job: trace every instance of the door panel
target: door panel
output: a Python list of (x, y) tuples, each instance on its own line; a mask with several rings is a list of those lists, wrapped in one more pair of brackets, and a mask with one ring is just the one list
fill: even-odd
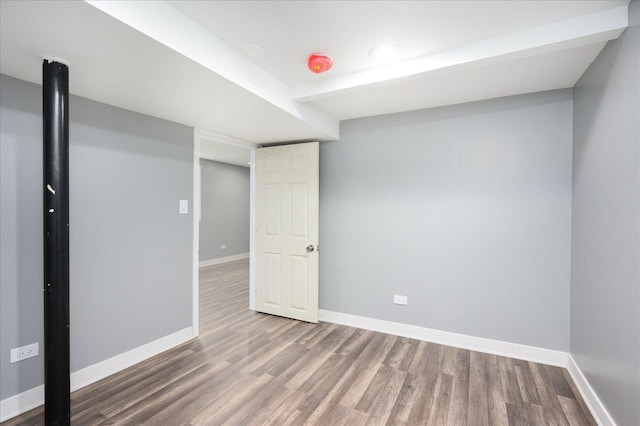
[(319, 144), (315, 142), (302, 144), (260, 148), (256, 152), (256, 307), (258, 311), (311, 322), (318, 322), (318, 253), (317, 249), (319, 233), (318, 219), (319, 199)]
[(281, 185), (270, 184), (264, 186), (265, 194), (265, 233), (270, 236), (277, 237), (281, 237), (281, 232), (280, 228), (281, 222)]
[(279, 254), (269, 253), (265, 253), (265, 268), (264, 272), (265, 290), (265, 304), (274, 307), (281, 307), (281, 257)]

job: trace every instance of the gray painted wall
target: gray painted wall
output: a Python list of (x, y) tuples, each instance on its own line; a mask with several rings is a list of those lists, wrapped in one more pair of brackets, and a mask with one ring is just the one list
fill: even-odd
[[(320, 305), (323, 309), (563, 351), (569, 349), (569, 298), (572, 102), (571, 90), (564, 90), (405, 113), (343, 121), (340, 140), (320, 144)], [(408, 295), (408, 306), (393, 305), (393, 294)]]
[[(192, 199), (193, 147), (192, 129), (187, 127), (72, 96), (70, 100), (70, 267), (71, 370), (75, 371), (185, 328), (191, 326), (192, 260), (192, 215), (178, 215), (179, 199)], [(1, 373), (0, 400), (43, 384), (43, 357), (39, 356), (16, 364), (9, 364), (10, 348), (36, 342), (43, 346), (42, 251), (42, 150), (41, 86), (0, 75), (0, 161), (1, 181), (0, 204), (0, 367)]]
[(610, 42), (575, 86), (574, 135), (571, 312), (571, 352), (576, 362), (617, 423), (623, 426), (640, 423), (640, 118), (640, 1), (630, 3), (630, 25), (618, 40)]
[[(250, 168), (201, 159), (201, 209), (199, 257), (201, 261), (245, 253), (249, 253), (249, 232)], [(221, 245), (226, 245), (226, 249), (221, 249)]]

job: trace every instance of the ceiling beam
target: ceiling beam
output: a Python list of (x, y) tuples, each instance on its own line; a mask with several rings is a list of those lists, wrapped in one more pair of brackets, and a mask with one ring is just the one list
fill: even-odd
[(626, 5), (580, 17), (462, 46), (445, 50), (416, 58), (376, 68), (339, 76), (310, 85), (304, 85), (294, 88), (294, 100), (301, 102), (309, 102), (341, 94), (357, 88), (391, 83), (415, 76), (462, 70), (468, 68), (513, 60), (603, 42), (617, 38), (628, 25), (628, 9)]
[(291, 88), (286, 84), (251, 61), (165, 1), (132, 1), (122, 2), (118, 1), (84, 0), (89, 4), (180, 54), (260, 98), (317, 129), (319, 135), (326, 139), (337, 139), (339, 135), (339, 121), (326, 112), (312, 105), (305, 105), (293, 100)]

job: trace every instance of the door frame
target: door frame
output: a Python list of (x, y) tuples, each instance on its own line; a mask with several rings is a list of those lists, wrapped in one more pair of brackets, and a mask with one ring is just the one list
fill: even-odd
[(199, 224), (201, 216), (201, 173), (200, 166), (201, 144), (213, 142), (230, 145), (250, 150), (250, 242), (250, 271), (249, 308), (255, 311), (255, 225), (256, 221), (255, 208), (255, 150), (260, 146), (248, 141), (219, 134), (204, 129), (194, 128), (193, 139), (193, 192), (192, 215), (193, 221), (192, 228), (193, 232), (192, 261), (192, 323), (193, 337), (197, 337), (199, 333)]
[(200, 139), (197, 129), (194, 129), (193, 152), (193, 179), (192, 228), (193, 233), (192, 238), (193, 243), (192, 250), (192, 323), (193, 337), (199, 336), (199, 233), (200, 211), (200, 203), (201, 199), (200, 190), (201, 179), (200, 160)]

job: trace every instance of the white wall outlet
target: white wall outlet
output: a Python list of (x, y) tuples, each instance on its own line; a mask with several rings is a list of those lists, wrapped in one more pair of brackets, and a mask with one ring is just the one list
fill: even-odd
[(188, 214), (188, 200), (180, 200), (179, 203), (179, 214)]
[(403, 295), (394, 295), (394, 303), (396, 304), (403, 305), (407, 305), (408, 303), (408, 297)]
[(221, 247), (222, 251), (223, 250), (227, 248), (226, 244), (222, 244)]
[(39, 343), (36, 342), (32, 344), (17, 348), (11, 349), (10, 354), (10, 363), (14, 363), (33, 357), (37, 356), (39, 353)]

